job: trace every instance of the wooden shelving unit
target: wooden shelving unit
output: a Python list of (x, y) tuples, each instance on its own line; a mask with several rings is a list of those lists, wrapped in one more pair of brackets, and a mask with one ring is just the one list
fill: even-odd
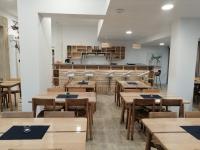
[(82, 54), (83, 53), (87, 53), (92, 52), (92, 46), (86, 46), (76, 45), (78, 46), (74, 45), (68, 45), (67, 48), (67, 56), (68, 58), (77, 59), (81, 58)]
[(99, 47), (97, 46), (91, 47), (93, 46), (84, 46), (76, 45), (78, 46), (74, 45), (68, 45), (67, 48), (67, 57), (73, 59), (78, 59), (85, 58), (84, 56), (95, 54), (97, 55), (100, 54), (104, 54), (104, 55), (107, 59), (114, 60), (120, 60), (125, 59), (125, 47), (121, 46), (110, 47), (99, 49)]
[(114, 60), (120, 60), (125, 59), (125, 47), (121, 46), (123, 47), (119, 46), (114, 47), (102, 48), (102, 51), (108, 53), (112, 54), (111, 55), (111, 59)]

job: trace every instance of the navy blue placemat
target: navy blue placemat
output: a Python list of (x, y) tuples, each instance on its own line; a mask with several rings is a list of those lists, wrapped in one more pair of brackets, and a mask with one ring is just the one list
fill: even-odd
[(49, 127), (50, 126), (30, 126), (31, 131), (29, 133), (25, 133), (24, 130), (24, 126), (12, 126), (11, 128), (0, 137), (0, 140), (27, 140), (38, 139), (42, 139), (44, 135), (47, 131)]
[(199, 140), (200, 140), (200, 126), (181, 126), (182, 128), (193, 136)]
[(55, 98), (66, 98), (64, 99), (70, 98), (74, 99), (78, 98), (78, 95), (75, 95), (69, 94), (70, 95), (66, 94), (60, 94)]
[(146, 95), (139, 95), (143, 98), (146, 99), (161, 99), (162, 97), (158, 95), (150, 94)]
[(88, 85), (88, 82), (86, 81), (83, 82), (83, 81), (79, 82), (78, 83), (78, 84), (83, 85)]
[(137, 82), (127, 82), (127, 84), (135, 85), (139, 85), (138, 84)]

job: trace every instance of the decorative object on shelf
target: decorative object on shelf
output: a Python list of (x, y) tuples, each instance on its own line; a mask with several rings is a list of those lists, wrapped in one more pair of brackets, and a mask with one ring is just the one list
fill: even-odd
[(160, 66), (162, 56), (161, 55), (157, 55), (157, 56), (153, 54), (152, 55), (149, 62), (150, 62), (150, 65), (156, 66)]

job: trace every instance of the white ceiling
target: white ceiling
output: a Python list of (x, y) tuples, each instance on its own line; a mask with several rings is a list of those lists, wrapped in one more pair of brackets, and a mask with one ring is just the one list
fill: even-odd
[[(111, 0), (108, 8), (107, 13), (104, 17), (102, 16), (91, 16), (79, 15), (75, 16), (57, 15), (52, 15), (52, 18), (57, 22), (63, 24), (71, 25), (75, 24), (86, 25), (98, 25), (98, 19), (103, 18), (104, 21), (99, 37), (100, 40), (127, 40), (135, 42), (143, 43), (149, 45), (156, 44), (163, 41), (168, 44), (170, 40), (170, 28), (173, 21), (174, 20), (181, 17), (185, 17), (200, 18), (200, 0), (173, 0), (175, 4), (175, 8), (171, 11), (167, 12), (161, 10), (162, 3), (167, 0)], [(0, 0), (0, 10), (4, 11), (15, 16), (17, 13), (17, 7), (16, 0)], [(125, 32), (127, 30), (132, 30), (134, 34), (130, 35), (126, 35)], [(121, 8), (119, 9), (124, 9), (124, 13), (118, 14), (115, 10)]]
[[(180, 17), (200, 17), (200, 10), (199, 8), (200, 4), (200, 0), (174, 0), (175, 6), (173, 10), (167, 12), (161, 11), (161, 7), (166, 0), (111, 0), (110, 6), (109, 6), (107, 14), (104, 21), (100, 35), (100, 39), (107, 39), (126, 40), (130, 40), (136, 42), (145, 43), (145, 42), (149, 43), (150, 42), (154, 43), (156, 41), (161, 41), (158, 39), (165, 39), (165, 43), (169, 43), (169, 38), (170, 32), (170, 28), (173, 21), (174, 20)], [(130, 30), (134, 31), (132, 35), (126, 35), (125, 32), (126, 30)], [(116, 9), (120, 9), (124, 9), (124, 12), (120, 14), (116, 13)], [(164, 35), (166, 36), (159, 36), (156, 35)]]

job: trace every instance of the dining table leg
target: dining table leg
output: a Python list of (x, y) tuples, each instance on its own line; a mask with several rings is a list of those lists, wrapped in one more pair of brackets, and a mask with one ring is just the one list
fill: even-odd
[(131, 126), (131, 108), (130, 104), (127, 108), (127, 115), (128, 119), (127, 126), (128, 129), (127, 134), (127, 140), (131, 139), (130, 138)]
[(151, 146), (150, 145), (152, 138), (152, 134), (148, 131), (147, 130), (147, 134), (146, 145), (145, 150), (151, 150)]
[(125, 107), (125, 103), (122, 98), (122, 109), (120, 123), (123, 124), (124, 123), (124, 119)]

